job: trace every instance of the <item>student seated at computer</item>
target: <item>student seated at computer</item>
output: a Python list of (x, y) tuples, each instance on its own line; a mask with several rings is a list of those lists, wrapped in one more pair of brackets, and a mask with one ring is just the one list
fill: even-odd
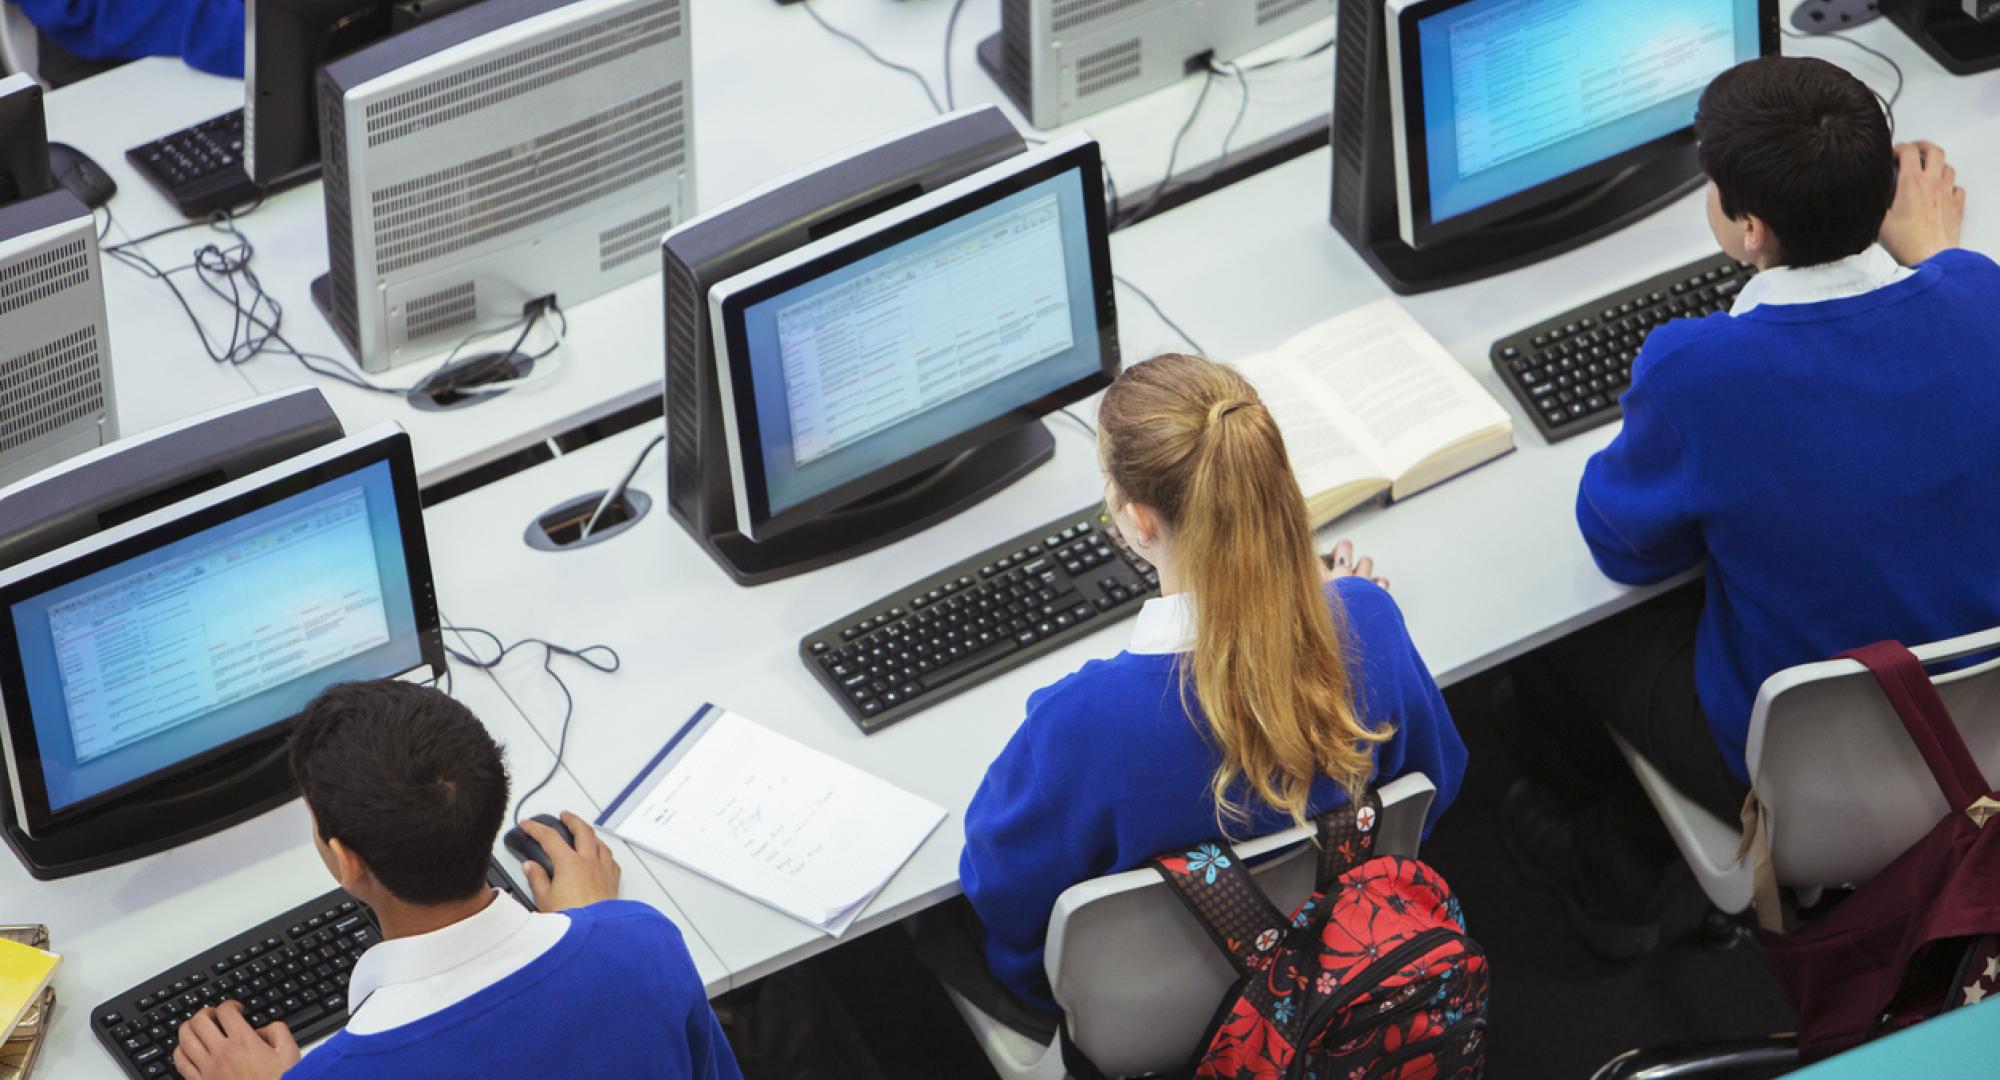
[(1708, 185), (1708, 221), (1723, 250), (1760, 268), (1726, 313), (1656, 327), (1636, 360), (1621, 433), (1586, 465), (1575, 510), (1584, 536), (1603, 573), (1634, 586), (1660, 582), (1705, 564), (1707, 578), (1551, 646), (1515, 669), (1514, 743), (1526, 764), (1562, 766), (1509, 793), (1503, 835), (1526, 871), (1560, 891), (1572, 923), (1596, 952), (1615, 957), (1647, 951), (1661, 939), (1654, 884), (1675, 855), (1603, 728), (1617, 731), (1684, 793), (1730, 824), (1738, 820), (1749, 780), (1745, 756), (1750, 714), (1759, 685), (1775, 671), (1882, 639), (1924, 642), (2000, 625), (2000, 322), (2000, 266), (1957, 245), (1966, 196), (1941, 148), (1924, 142), (1894, 146), (1881, 103), (1859, 80), (1823, 60), (1767, 57), (1722, 73), (1701, 96), (1694, 126)]
[(988, 771), (967, 812), (960, 880), (983, 927), (989, 968), (1015, 996), (1052, 1011), (1043, 968), (1044, 941), (1054, 901), (1071, 884), (1141, 865), (1153, 854), (1225, 833), (1241, 838), (1274, 832), (1338, 806), (1371, 783), (1422, 771), (1439, 789), (1425, 828), (1454, 800), (1467, 756), (1445, 704), (1388, 594), (1343, 541), (1329, 570), (1317, 557), (1303, 499), (1274, 420), (1248, 382), (1227, 366), (1194, 357), (1168, 354), (1131, 366), (1105, 391), (1097, 417), (1107, 505), (1122, 536), (1158, 569), (1162, 596), (1143, 605), (1126, 651), (1086, 666), (1030, 697), (1024, 723)]
[(44, 49), (39, 60), (42, 76), (56, 86), (72, 80), (64, 72), (77, 66), (72, 61), (121, 61), (153, 56), (177, 56), (199, 71), (232, 77), (244, 75), (245, 0), (11, 0), (44, 36), (72, 56), (64, 57)]
[(188, 1080), (259, 1080), (276, 1077), (653, 1077), (680, 1080), (741, 1080), (677, 927), (652, 907), (615, 899), (621, 870), (584, 821), (564, 813), (575, 847), (538, 822), (522, 823), (554, 862), (553, 877), (531, 862), (523, 866), (540, 912), (532, 913), (486, 885), (486, 866), (508, 807), (508, 778), (497, 745), (467, 708), (435, 689), (388, 680), (338, 685), (323, 692), (299, 716), (290, 761), (312, 819), (314, 844), (339, 885), (374, 908), (384, 940), (360, 956), (349, 981), (350, 1021), (303, 1060), (283, 1021), (253, 1030), (235, 1002), (204, 1010), (182, 1026), (173, 1064)]

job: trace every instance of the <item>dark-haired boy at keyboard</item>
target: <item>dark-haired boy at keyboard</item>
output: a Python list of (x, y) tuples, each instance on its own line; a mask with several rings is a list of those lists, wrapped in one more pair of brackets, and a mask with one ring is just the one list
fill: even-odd
[[(1722, 73), (1701, 96), (1694, 126), (1708, 185), (1709, 225), (1726, 252), (1759, 268), (1727, 314), (1664, 323), (1646, 341), (1623, 399), (1623, 431), (1585, 467), (1575, 512), (1596, 564), (1614, 580), (1639, 585), (1661, 582), (1706, 563), (1705, 585), (1678, 591), (1555, 645), (1515, 671), (1523, 732), (1552, 752), (1594, 744), (1601, 756), (1572, 772), (1625, 772), (1599, 732), (1610, 725), (1686, 795), (1733, 824), (1747, 792), (1746, 740), (1756, 690), (1775, 671), (1885, 638), (1916, 644), (2000, 625), (2000, 266), (1958, 246), (1966, 196), (1941, 148), (1925, 142), (1895, 146), (1879, 99), (1852, 75), (1822, 60), (1766, 57)], [(1645, 951), (1647, 934), (1620, 935), (1618, 913), (1646, 906), (1639, 881), (1623, 897), (1580, 898), (1584, 881), (1616, 876), (1579, 863), (1575, 836), (1593, 809), (1518, 789), (1506, 818), (1510, 845), (1539, 878), (1567, 886), (1571, 918), (1610, 953)], [(1626, 798), (1623, 808), (1649, 816), (1632, 824), (1659, 833), (1643, 800)]]
[(349, 1024), (303, 1059), (283, 1020), (255, 1029), (235, 1001), (202, 1011), (182, 1027), (172, 1063), (189, 1080), (249, 1080), (330, 1078), (573, 1077), (740, 1080), (740, 1074), (676, 926), (651, 907), (616, 899), (620, 872), (613, 856), (579, 817), (563, 814), (575, 846), (539, 822), (522, 823), (554, 863), (552, 877), (534, 862), (522, 865), (540, 912), (531, 913), (486, 885), (486, 867), (508, 806), (508, 780), (498, 747), (466, 707), (434, 689), (394, 681), (335, 685), (306, 707), (294, 734), (291, 765), (313, 819), (315, 844), (341, 886), (374, 909), (385, 939), (363, 954), (351, 972)]

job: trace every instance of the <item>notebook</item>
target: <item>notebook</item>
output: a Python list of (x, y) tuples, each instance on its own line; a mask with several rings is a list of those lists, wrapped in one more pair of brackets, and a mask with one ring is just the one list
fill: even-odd
[(60, 964), (60, 957), (42, 949), (33, 947), (11, 937), (0, 937), (0, 1041), (9, 1038), (16, 1028), (43, 999), (43, 995)]
[(1371, 500), (1403, 499), (1514, 449), (1512, 417), (1396, 301), (1385, 299), (1317, 324), (1270, 351), (1239, 361), (1235, 366), (1256, 387), (1283, 436), (1315, 529)]
[(623, 839), (838, 937), (848, 928), (944, 818), (945, 810), (840, 760), (719, 707), (704, 704), (600, 816), (597, 824)]

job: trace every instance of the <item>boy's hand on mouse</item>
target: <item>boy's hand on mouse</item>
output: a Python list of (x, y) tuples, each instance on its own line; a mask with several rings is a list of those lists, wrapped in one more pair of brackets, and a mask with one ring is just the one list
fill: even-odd
[(621, 870), (612, 852), (596, 835), (591, 826), (578, 816), (565, 811), (559, 816), (574, 838), (574, 845), (565, 843), (560, 833), (540, 822), (530, 819), (519, 822), (522, 830), (542, 847), (554, 867), (553, 879), (534, 861), (523, 862), (522, 868), (538, 910), (552, 912), (583, 907), (618, 896)]
[(273, 1022), (260, 1029), (249, 1026), (241, 1004), (231, 999), (218, 1006), (204, 1008), (179, 1028), (180, 1041), (173, 1055), (173, 1066), (187, 1080), (274, 1080), (300, 1061), (301, 1054), (285, 1022)]
[(1928, 142), (1899, 144), (1895, 149), (1899, 171), (1896, 193), (1878, 236), (1882, 244), (1903, 266), (1914, 266), (1941, 252), (1958, 246), (1967, 197), (1965, 189), (1956, 184), (1956, 170), (1946, 162), (1944, 149)]

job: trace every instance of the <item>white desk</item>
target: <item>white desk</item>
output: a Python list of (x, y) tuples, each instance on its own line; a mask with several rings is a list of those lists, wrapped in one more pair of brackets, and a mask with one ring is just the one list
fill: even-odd
[[(568, 370), (559, 378), (450, 413), (419, 413), (396, 397), (368, 393), (308, 372), (289, 356), (271, 353), (230, 372), (206, 359), (183, 313), (162, 285), (108, 259), (105, 272), (122, 424), (131, 432), (249, 395), (309, 383), (320, 386), (350, 430), (396, 419), (412, 433), (421, 483), (431, 485), (657, 395), (664, 370), (662, 317), (657, 276), (569, 308)], [(697, 205), (711, 207), (846, 148), (922, 122), (934, 113), (913, 82), (877, 65), (815, 24), (804, 11), (765, 0), (694, 0), (692, 9)], [(169, 203), (124, 160), (124, 150), (241, 105), (241, 82), (196, 73), (173, 59), (140, 61), (51, 95), (50, 137), (79, 146), (116, 180), (114, 242), (182, 221)], [(310, 299), (309, 284), (327, 265), (321, 190), (313, 182), (275, 195), (241, 223), (257, 250), (253, 266), (285, 311), (284, 331), (297, 348), (347, 361), (348, 354)], [(1200, 81), (1192, 79), (1074, 125), (1098, 133), (1117, 181), (1128, 196), (1160, 180), (1171, 141), (1195, 101)], [(940, 85), (945, 0), (814, 0), (829, 20), (928, 74)], [(1250, 75), (1250, 105), (1232, 148), (1238, 150), (1328, 111), (1333, 61), (1329, 54)], [(973, 57), (977, 42), (998, 26), (998, 4), (968, 3), (953, 48), (960, 107), (1004, 99)], [(1176, 173), (1189, 176), (1213, 162), (1241, 97), (1233, 79), (1218, 79), (1183, 146)], [(163, 266), (184, 262), (203, 234), (192, 230), (151, 242), (144, 251)], [(1255, 58), (1283, 57), (1323, 43), (1331, 25), (1303, 30), (1262, 50)], [(211, 326), (225, 325), (229, 310), (189, 277), (182, 286)], [(408, 386), (435, 364), (427, 361), (375, 377), (379, 382)]]
[[(89, 1027), (89, 1012), (109, 998), (216, 943), (335, 887), (309, 839), (309, 819), (302, 802), (295, 800), (278, 809), (194, 843), (130, 863), (56, 881), (33, 881), (9, 853), (0, 860), (0, 920), (42, 922), (49, 926), (54, 950), (66, 957), (55, 981), (58, 997), (55, 1020), (34, 1075), (52, 1080), (78, 1080), (115, 1075), (115, 1067)], [(508, 768), (517, 786), (537, 780), (548, 767), (551, 752), (528, 732), (493, 680), (474, 669), (453, 663), (454, 693), (485, 721), (505, 750)], [(612, 840), (623, 867), (622, 896), (656, 905), (681, 927), (700, 974), (712, 994), (720, 992), (728, 971), (629, 849)], [(562, 773), (531, 802), (534, 810), (568, 809), (593, 817), (598, 808)], [(495, 853), (511, 871), (518, 861), (496, 843)]]
[[(990, 500), (911, 539), (815, 574), (752, 589), (735, 588), (660, 507), (629, 533), (578, 553), (535, 553), (513, 539), (533, 514), (611, 481), (654, 429), (649, 425), (436, 507), (426, 517), (433, 546), (466, 555), (439, 563), (440, 587), (475, 600), (454, 605), (454, 616), (516, 636), (531, 633), (571, 644), (606, 641), (625, 655), (625, 672), (572, 682), (578, 705), (566, 765), (593, 799), (607, 802), (695, 705), (710, 698), (946, 806), (952, 814), (851, 931), (860, 934), (954, 894), (964, 809), (988, 762), (1013, 731), (1028, 693), (1123, 645), (1126, 628), (1107, 629), (871, 737), (860, 736), (797, 660), (797, 640), (808, 631), (968, 552), (1085, 504), (1101, 492), (1089, 438), (1058, 416), (1056, 460)], [(1573, 498), (1584, 461), (1614, 435), (1608, 428), (1550, 446), (1521, 418), (1517, 452), (1390, 509), (1350, 516), (1322, 536), (1351, 535), (1390, 578), (1418, 646), (1441, 684), (1457, 682), (1658, 592), (1623, 588), (1598, 574), (1574, 525)], [(1329, 152), (1318, 152), (1113, 237), (1114, 258), (1213, 354), (1227, 358), (1270, 346), (1310, 323), (1388, 294), (1384, 286), (1326, 223)], [(1573, 253), (1492, 280), (1406, 300), (1409, 310), (1519, 418), (1485, 358), (1497, 336), (1627, 282), (1714, 250), (1697, 194), (1666, 211)], [(1912, 78), (1899, 107), (1903, 135), (1943, 141), (1977, 192), (2000, 176), (2000, 147), (1989, 136), (2000, 76), (1948, 80), (1886, 24), (1861, 35), (1902, 62)], [(654, 857), (641, 856), (742, 984), (833, 944), (801, 924)], [(497, 675), (532, 723), (552, 741), (561, 701), (527, 659)], [(1121, 293), (1121, 336), (1132, 359), (1178, 343), (1148, 312)], [(1880, 86), (1871, 59), (1833, 41), (1786, 44), (1851, 65)], [(2000, 250), (2000, 220), (1976, 200), (1966, 241)], [(664, 494), (664, 466), (656, 456), (635, 481), (657, 499)]]

